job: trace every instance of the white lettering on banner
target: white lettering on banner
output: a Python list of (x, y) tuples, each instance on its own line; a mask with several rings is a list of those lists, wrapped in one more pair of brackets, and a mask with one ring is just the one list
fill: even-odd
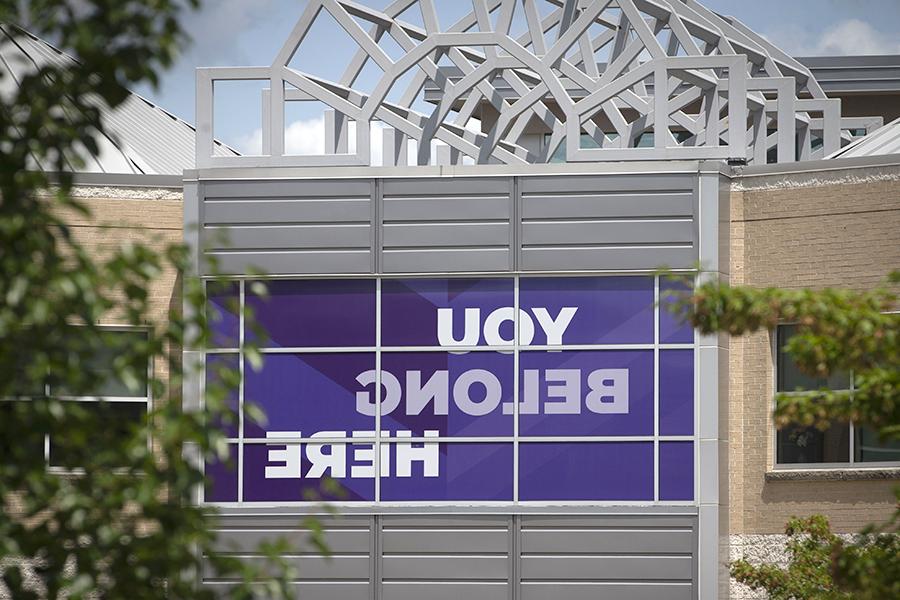
[[(268, 445), (268, 462), (282, 464), (266, 464), (265, 469), (265, 479), (317, 479), (327, 476), (337, 479), (347, 478), (348, 456), (346, 443), (325, 442), (321, 443), (292, 443), (279, 443)], [(439, 477), (440, 455), (438, 442), (400, 442), (392, 444), (381, 444), (380, 472), (382, 477), (391, 477), (391, 448), (395, 450), (396, 477), (408, 478), (413, 476), (413, 463), (421, 463), (424, 477)], [(352, 452), (352, 463), (349, 469), (350, 479), (375, 478), (374, 459), (375, 455), (374, 444), (354, 442), (354, 438), (371, 438), (375, 436), (375, 431), (352, 431), (348, 443), (354, 445)], [(343, 438), (348, 435), (346, 431), (323, 431), (312, 434), (310, 438)], [(267, 438), (301, 438), (301, 432), (267, 432)], [(439, 436), (439, 430), (425, 430), (422, 436), (426, 438), (435, 438)], [(303, 451), (310, 466), (305, 475), (301, 468)], [(412, 431), (397, 431), (396, 438), (412, 438)], [(381, 432), (382, 439), (390, 437), (390, 432)]]
[(590, 390), (585, 400), (587, 408), (593, 412), (600, 414), (627, 414), (629, 410), (628, 369), (600, 369), (592, 372), (588, 377), (588, 383)]
[[(546, 414), (582, 414), (582, 371), (578, 369), (524, 369), (522, 373), (522, 397), (519, 407), (519, 414), (527, 415)], [(405, 403), (404, 413), (408, 416), (420, 415), (430, 403), (433, 415), (449, 415), (451, 381), (448, 370), (436, 370), (426, 382), (422, 384), (422, 370), (405, 371), (405, 390), (396, 374), (382, 370), (382, 385), (385, 390), (385, 398), (382, 402), (382, 415), (389, 415)], [(482, 369), (471, 369), (461, 372), (452, 383), (452, 400), (459, 410), (470, 416), (484, 416), (497, 409), (503, 397), (502, 383), (493, 372)], [(584, 397), (584, 405), (588, 411), (598, 414), (628, 414), (629, 407), (628, 369), (599, 369), (589, 372), (587, 379), (587, 393)], [(356, 391), (356, 405), (358, 413), (375, 417), (376, 407), (368, 390)], [(358, 376), (357, 381), (365, 386), (375, 383), (375, 370), (368, 370)], [(546, 398), (541, 406), (540, 397), (541, 373), (546, 384)], [(514, 414), (513, 402), (503, 402), (502, 407), (503, 414)], [(480, 387), (484, 393), (472, 392)]]
[[(270, 446), (268, 452), (268, 458), (269, 462), (279, 462), (284, 463), (279, 465), (268, 465), (265, 469), (265, 477), (268, 479), (291, 478), (299, 478), (301, 475), (301, 443), (287, 444), (275, 447)], [(267, 438), (298, 438), (302, 437), (301, 432), (271, 431), (266, 434)]]
[[(459, 341), (453, 336), (454, 308), (437, 308), (437, 336), (439, 345), (444, 347), (477, 346), (481, 338), (480, 325), (482, 311), (478, 308), (465, 308), (463, 319), (463, 336)], [(577, 307), (563, 307), (554, 319), (547, 309), (542, 307), (536, 307), (531, 310), (545, 334), (548, 345), (561, 345), (563, 336), (577, 311)], [(501, 336), (500, 329), (504, 322), (515, 322), (515, 309), (511, 307), (499, 307), (487, 315), (483, 327), (483, 336), (487, 346), (500, 346), (514, 344), (514, 338), (507, 339)], [(531, 345), (535, 332), (534, 322), (525, 310), (519, 309), (519, 345), (526, 346)]]
[[(439, 477), (439, 448), (437, 443), (423, 443), (420, 448), (413, 447), (412, 443), (397, 443), (396, 447), (396, 477), (412, 477), (412, 463), (416, 461), (422, 462), (424, 477)], [(397, 431), (396, 438), (411, 438), (411, 431)], [(440, 432), (434, 431), (424, 431), (425, 437), (437, 437)]]

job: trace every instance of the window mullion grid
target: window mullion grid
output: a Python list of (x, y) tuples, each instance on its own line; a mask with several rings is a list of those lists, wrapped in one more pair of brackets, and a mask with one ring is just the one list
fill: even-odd
[(375, 282), (376, 286), (375, 327), (375, 379), (374, 400), (376, 405), (375, 416), (374, 465), (374, 502), (381, 502), (381, 457), (382, 450), (381, 429), (382, 395), (382, 354), (381, 350), (382, 334), (382, 317), (381, 313), (382, 295), (382, 277), (377, 277)]
[(518, 504), (519, 500), (519, 376), (519, 360), (520, 356), (519, 349), (520, 332), (519, 327), (520, 289), (520, 275), (514, 275), (514, 314), (513, 359), (513, 480), (513, 502)]
[(659, 343), (660, 339), (659, 332), (660, 309), (659, 300), (659, 276), (654, 276), (653, 280), (654, 284), (653, 323), (653, 393), (653, 424), (654, 428), (653, 439), (653, 469), (654, 503), (659, 503), (659, 388)]
[(245, 377), (245, 320), (246, 300), (245, 296), (246, 280), (242, 278), (239, 283), (239, 346), (238, 365), (239, 371), (238, 422), (238, 445), (237, 468), (238, 495), (237, 500), (239, 505), (243, 505), (243, 482), (244, 446), (244, 427)]

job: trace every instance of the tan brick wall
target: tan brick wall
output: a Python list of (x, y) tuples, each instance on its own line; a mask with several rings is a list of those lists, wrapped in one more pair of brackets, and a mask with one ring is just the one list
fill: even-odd
[[(891, 268), (900, 268), (900, 167), (873, 180), (848, 183), (853, 174), (839, 172), (819, 176), (811, 185), (808, 178), (798, 177), (802, 184), (791, 188), (791, 175), (760, 181), (753, 178), (738, 179), (732, 193), (732, 277), (735, 284), (792, 288), (829, 286), (868, 289), (879, 284)], [(774, 391), (772, 342), (767, 332), (732, 340), (730, 386), (730, 484), (731, 510), (730, 533), (782, 533), (785, 521), (793, 515), (826, 514), (839, 532), (856, 531), (868, 523), (888, 517), (893, 507), (892, 489), (899, 481), (765, 481), (765, 474), (774, 463), (774, 437), (770, 414)]]

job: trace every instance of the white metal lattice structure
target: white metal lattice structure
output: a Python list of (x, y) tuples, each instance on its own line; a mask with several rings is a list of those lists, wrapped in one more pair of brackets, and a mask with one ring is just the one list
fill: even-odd
[[(733, 18), (720, 16), (693, 0), (472, 0), (472, 11), (453, 23), (442, 27), (444, 0), (396, 0), (381, 12), (349, 0), (311, 0), (271, 66), (198, 69), (198, 166), (370, 165), (371, 123), (383, 124), (385, 165), (405, 166), (407, 141), (416, 142), (415, 164), (523, 164), (548, 162), (561, 155), (568, 162), (674, 159), (712, 159), (759, 163), (815, 159), (835, 152), (850, 139), (850, 129), (868, 128), (871, 119), (842, 119), (839, 99), (828, 99), (809, 69)], [(212, 157), (214, 81), (265, 80), (269, 86), (264, 95), (262, 157)], [(337, 81), (298, 67), (292, 62), (315, 24), (323, 19), (335, 21), (358, 48)], [(285, 103), (312, 100), (327, 105), (325, 154), (320, 156), (285, 156)], [(367, 69), (378, 73), (374, 87), (363, 89), (361, 74)], [(348, 135), (350, 123), (365, 124), (355, 127), (355, 150), (349, 153)], [(438, 91), (429, 102), (423, 101), (426, 89)]]

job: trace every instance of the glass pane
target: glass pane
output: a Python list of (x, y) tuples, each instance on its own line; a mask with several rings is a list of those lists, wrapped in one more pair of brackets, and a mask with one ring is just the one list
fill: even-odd
[[(520, 279), (520, 307), (531, 318), (534, 345), (583, 344), (653, 343), (654, 283), (651, 277), (588, 277), (532, 278)], [(521, 344), (527, 345), (529, 332), (523, 329)]]
[(519, 445), (519, 496), (522, 501), (583, 500), (614, 500), (629, 501), (652, 500), (654, 495), (653, 442), (596, 442), (544, 443), (523, 443)]
[(692, 435), (694, 427), (694, 350), (661, 350), (659, 356), (659, 412), (659, 431), (661, 435)]
[(889, 441), (881, 442), (876, 431), (865, 427), (855, 427), (854, 456), (855, 462), (893, 462), (900, 461), (900, 441)]
[(514, 330), (513, 316), (514, 286), (512, 279), (455, 279), (428, 279), (384, 280), (382, 284), (382, 343), (387, 346), (457, 346), (512, 345)]
[[(247, 307), (252, 308), (256, 322), (263, 330), (268, 338), (263, 345), (269, 347), (342, 347), (373, 346), (375, 342), (375, 316), (376, 286), (374, 280), (300, 280), (294, 281), (270, 281), (266, 283), (270, 297), (262, 298), (251, 293), (250, 284), (247, 285), (246, 298)], [(244, 335), (250, 340), (254, 337), (251, 331), (247, 330)]]
[(212, 460), (205, 463), (205, 473), (207, 480), (205, 485), (204, 498), (205, 502), (236, 502), (238, 498), (238, 444), (230, 444), (228, 448), (228, 455), (225, 461)]
[(840, 463), (849, 462), (849, 424), (833, 424), (829, 429), (823, 432), (818, 429), (793, 426), (786, 427), (777, 432), (777, 463), (782, 464), (793, 464)]
[[(207, 392), (214, 386), (222, 386), (219, 369), (226, 369), (237, 375), (239, 369), (239, 358), (237, 354), (207, 354), (206, 359), (206, 380)], [(238, 418), (239, 402), (239, 387), (235, 386), (228, 390), (225, 400), (226, 407), (233, 412), (233, 419), (227, 421), (219, 417), (211, 423), (214, 428), (221, 431), (227, 436), (233, 438), (238, 436), (239, 428)]]
[(12, 456), (14, 449), (21, 456), (29, 455), (43, 462), (44, 452), (44, 432), (36, 431), (29, 408), (24, 402), (31, 402), (27, 400), (14, 401), (10, 400), (0, 400), (0, 457), (7, 459)]
[(422, 436), (426, 430), (441, 436), (509, 436), (513, 434), (513, 391), (514, 355), (494, 352), (472, 352), (457, 354), (439, 352), (401, 353), (384, 352), (382, 358), (385, 398), (382, 408), (381, 429), (386, 432), (409, 431), (416, 436)]
[(148, 341), (147, 331), (114, 331), (106, 330), (98, 341), (99, 346), (91, 351), (86, 351), (85, 356), (79, 358), (83, 369), (98, 378), (101, 383), (94, 388), (83, 390), (71, 390), (62, 384), (50, 387), (51, 394), (62, 396), (130, 397), (144, 397), (148, 395), (147, 382), (148, 370), (146, 366), (136, 369), (134, 374), (138, 381), (137, 389), (130, 389), (125, 381), (117, 376), (114, 366), (116, 359), (123, 355), (133, 356), (132, 346)]
[(663, 501), (693, 501), (694, 489), (694, 459), (693, 442), (659, 442), (659, 499)]
[(777, 349), (778, 361), (778, 391), (785, 392), (800, 390), (813, 390), (825, 387), (834, 390), (850, 389), (850, 378), (848, 373), (834, 373), (828, 379), (809, 376), (801, 371), (791, 357), (784, 351), (784, 347), (793, 335), (797, 333), (798, 327), (794, 325), (780, 325), (778, 329)]
[(659, 329), (660, 343), (692, 343), (694, 339), (694, 332), (692, 326), (686, 319), (687, 315), (682, 311), (676, 313), (671, 309), (677, 304), (675, 299), (669, 298), (669, 294), (679, 294), (691, 290), (691, 283), (678, 280), (671, 280), (661, 276), (660, 281), (660, 306)]
[(614, 436), (653, 435), (653, 352), (649, 350), (629, 350), (625, 351), (530, 351), (520, 353), (520, 404), (519, 409), (520, 435), (610, 435)]
[(426, 443), (392, 443), (381, 448), (387, 452), (389, 475), (384, 475), (381, 480), (381, 498), (386, 501), (446, 501), (450, 500), (471, 501), (511, 501), (513, 497), (513, 445), (500, 443)]
[(240, 287), (239, 282), (232, 281), (226, 282), (216, 282), (212, 281), (207, 283), (207, 317), (211, 333), (211, 346), (216, 347), (236, 348), (239, 344), (240, 310)]
[[(334, 501), (374, 501), (374, 450), (372, 444), (314, 444), (298, 442), (294, 444), (244, 444), (243, 481), (243, 500), (252, 502), (325, 500)], [(327, 477), (332, 485), (326, 483)]]
[(265, 354), (261, 371), (245, 368), (245, 402), (254, 404), (264, 412), (267, 418), (265, 424), (245, 419), (245, 436), (252, 438), (266, 437), (268, 432), (294, 432), (309, 437), (319, 432), (330, 431), (333, 437), (350, 437), (354, 430), (375, 430), (374, 407), (370, 398), (374, 388), (375, 355), (371, 353), (302, 353), (298, 354)]
[(50, 466), (77, 467), (81, 456), (89, 452), (102, 452), (107, 449), (114, 448), (128, 439), (134, 426), (139, 425), (147, 413), (147, 402), (116, 402), (112, 403), (88, 402), (79, 402), (78, 406), (94, 415), (95, 421), (88, 440), (68, 436), (64, 431), (50, 436)]

